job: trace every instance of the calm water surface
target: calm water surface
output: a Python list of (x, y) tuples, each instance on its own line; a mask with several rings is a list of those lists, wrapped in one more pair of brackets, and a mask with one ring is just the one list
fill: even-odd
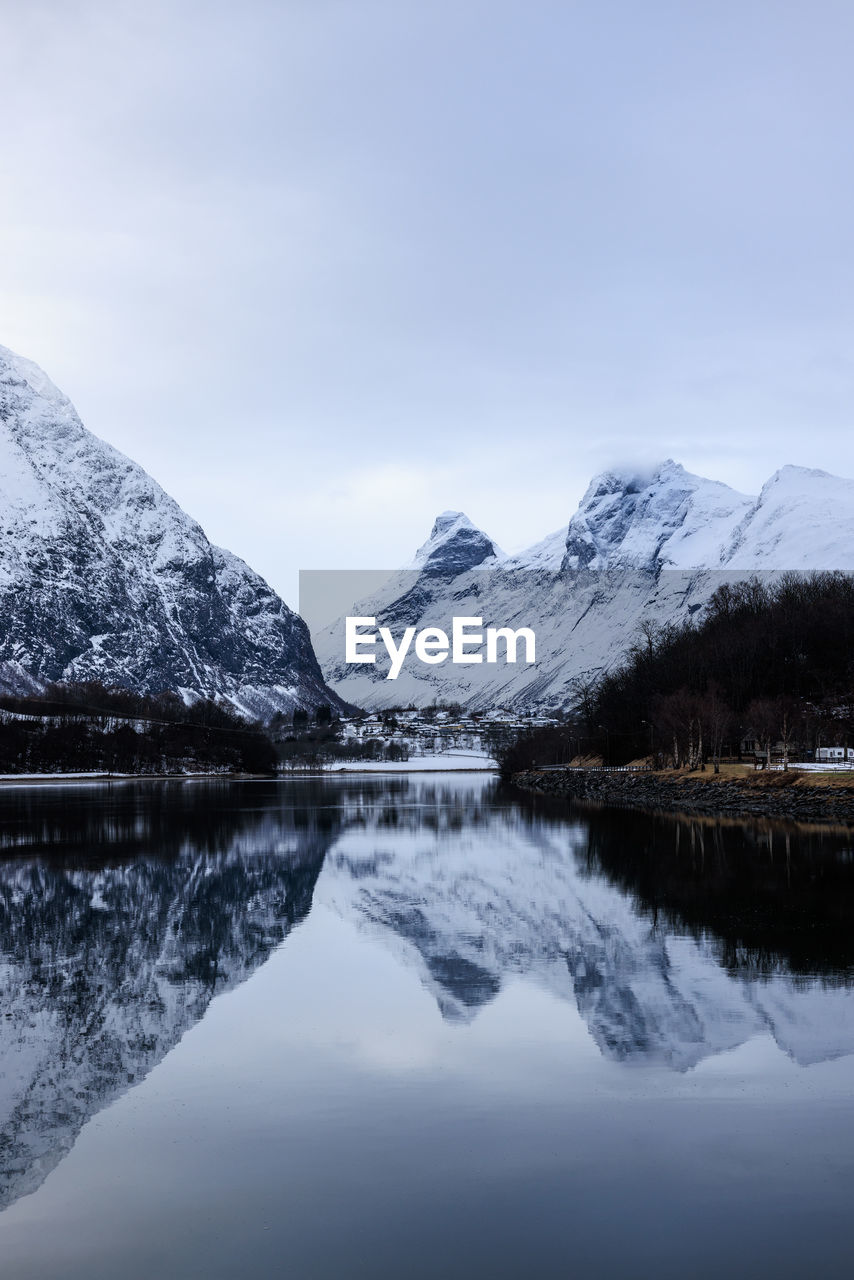
[(0, 1274), (18, 1280), (371, 1277), (850, 1277), (854, 1260), (854, 833), (642, 816), (507, 795), (486, 777), (427, 776), (262, 783), (176, 783), (4, 789), (0, 800)]

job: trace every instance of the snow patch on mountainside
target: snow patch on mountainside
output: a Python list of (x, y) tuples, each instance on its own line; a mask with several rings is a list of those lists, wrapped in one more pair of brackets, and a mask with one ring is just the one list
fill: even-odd
[(566, 544), (569, 531), (568, 526), (563, 527), (525, 550), (510, 557), (507, 562), (507, 567), (548, 571), (555, 572), (560, 569), (566, 552)]

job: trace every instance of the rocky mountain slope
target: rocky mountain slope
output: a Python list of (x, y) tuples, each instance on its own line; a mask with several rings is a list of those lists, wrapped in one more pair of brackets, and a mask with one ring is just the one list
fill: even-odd
[(33, 692), (49, 681), (97, 680), (147, 693), (171, 688), (191, 700), (196, 694), (224, 698), (251, 717), (336, 700), (325, 687), (305, 625), (257, 574), (230, 552), (211, 545), (200, 527), (136, 464), (86, 430), (70, 402), (35, 365), (0, 346), (0, 691)]
[[(536, 664), (425, 665), (410, 656), (396, 680), (387, 680), (388, 662), (355, 667), (344, 662), (343, 623), (334, 623), (313, 637), (325, 676), (343, 697), (374, 708), (455, 700), (474, 708), (560, 706), (571, 700), (576, 682), (610, 668), (638, 637), (643, 622), (665, 625), (698, 615), (720, 582), (744, 579), (751, 574), (818, 569), (854, 570), (854, 482), (805, 468), (783, 467), (754, 498), (686, 471), (670, 460), (643, 476), (608, 472), (593, 480), (568, 526), (514, 557), (485, 556), (476, 563), (466, 556), (477, 531), (460, 512), (440, 518), (409, 572), (395, 575), (378, 593), (341, 611), (375, 618), (398, 638), (405, 625), (449, 627), (452, 616), (482, 616), (485, 627), (530, 627), (537, 635)], [(482, 532), (476, 545), (496, 547)]]
[(491, 539), (475, 527), (463, 512), (446, 511), (438, 516), (433, 526), (429, 537), (417, 552), (411, 567), (421, 573), (432, 575), (454, 574), (477, 568), (494, 568), (507, 558)]

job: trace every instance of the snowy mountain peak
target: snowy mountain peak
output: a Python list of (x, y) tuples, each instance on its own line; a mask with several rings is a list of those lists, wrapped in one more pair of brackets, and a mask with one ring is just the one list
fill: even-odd
[(257, 574), (230, 553), (212, 546), (201, 529), (140, 466), (86, 430), (70, 402), (34, 363), (0, 347), (0, 581), (0, 683), (29, 692), (33, 682), (95, 680), (148, 693), (164, 690), (223, 698), (251, 716), (329, 700), (304, 624)]
[(839, 478), (824, 470), (816, 468), (809, 468), (794, 464), (786, 464), (775, 472), (763, 486), (763, 491), (776, 484), (789, 482), (802, 483), (809, 480), (828, 480), (835, 481)]
[(599, 570), (630, 569), (656, 573), (659, 569), (720, 564), (724, 548), (733, 527), (752, 508), (754, 500), (718, 482), (705, 479), (690, 473), (669, 458), (646, 474), (606, 472), (593, 479), (569, 525), (562, 568)]
[(835, 476), (823, 470), (787, 465), (777, 471), (763, 486), (759, 497), (746, 517), (735, 528), (726, 552), (726, 567), (733, 569), (854, 569), (854, 481)]
[(43, 401), (50, 401), (55, 405), (65, 407), (76, 418), (73, 407), (68, 399), (56, 386), (36, 363), (19, 355), (0, 343), (0, 376), (5, 384), (12, 385), (26, 386)]
[(475, 526), (462, 511), (445, 511), (436, 518), (429, 538), (417, 551), (412, 568), (430, 574), (455, 574), (475, 568), (495, 566), (507, 557), (486, 534)]
[(472, 523), (464, 512), (451, 510), (446, 510), (438, 515), (433, 527), (432, 534), (434, 535), (446, 529), (457, 522), (461, 522), (473, 528)]
[[(399, 625), (446, 626), (461, 612), (483, 617), (485, 626), (534, 628), (537, 638), (537, 664), (470, 668), (409, 666), (391, 683), (380, 667), (354, 671), (340, 661), (341, 643), (334, 628), (318, 640), (323, 669), (342, 697), (370, 708), (453, 700), (477, 708), (570, 705), (575, 682), (618, 664), (646, 620), (665, 627), (699, 617), (720, 582), (769, 571), (854, 568), (854, 483), (814, 469), (786, 466), (774, 474), (756, 498), (692, 473), (670, 458), (647, 470), (611, 469), (593, 479), (568, 526), (511, 558), (489, 559), (496, 546), (460, 513), (443, 513), (413, 567), (420, 572), (415, 588), (409, 575), (392, 581), (372, 603), (370, 611)], [(467, 571), (483, 564), (501, 570), (487, 577)]]
[(634, 570), (656, 573), (663, 569), (801, 570), (833, 568), (854, 569), (854, 482), (818, 469), (785, 464), (764, 484), (758, 498), (745, 495), (724, 484), (692, 474), (670, 458), (646, 473), (607, 471), (593, 479), (568, 527), (563, 569)]

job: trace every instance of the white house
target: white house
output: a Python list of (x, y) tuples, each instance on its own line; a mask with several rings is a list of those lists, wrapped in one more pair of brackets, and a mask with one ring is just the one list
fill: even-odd
[(849, 761), (854, 762), (854, 748), (834, 746), (828, 747), (818, 747), (816, 750), (816, 761), (827, 762), (838, 762)]

